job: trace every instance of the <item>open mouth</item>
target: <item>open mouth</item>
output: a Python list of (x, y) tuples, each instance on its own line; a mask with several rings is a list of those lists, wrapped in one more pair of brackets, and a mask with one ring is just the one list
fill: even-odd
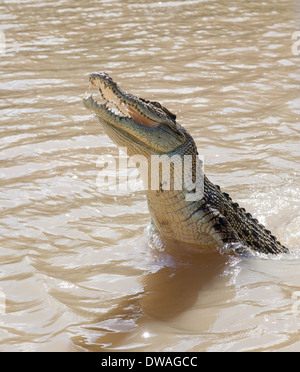
[(90, 75), (90, 88), (95, 87), (99, 89), (100, 96), (95, 97), (91, 94), (86, 93), (84, 100), (87, 101), (92, 101), (94, 105), (100, 109), (106, 110), (106, 112), (119, 118), (129, 118), (133, 120), (137, 123), (144, 126), (149, 127), (157, 127), (161, 124), (157, 122), (148, 117), (139, 109), (138, 104), (139, 98), (130, 95), (131, 99), (126, 99), (125, 96), (115, 83), (109, 81), (110, 78), (104, 73), (96, 73)]

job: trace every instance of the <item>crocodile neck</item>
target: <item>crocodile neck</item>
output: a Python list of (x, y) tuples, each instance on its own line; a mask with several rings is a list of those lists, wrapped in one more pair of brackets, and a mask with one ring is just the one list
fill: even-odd
[[(162, 236), (169, 241), (182, 242), (189, 245), (201, 247), (222, 246), (226, 244), (240, 243), (245, 247), (249, 247), (263, 253), (280, 253), (288, 251), (266, 228), (230, 198), (227, 193), (223, 193), (218, 185), (214, 185), (202, 172), (201, 161), (192, 167), (192, 177), (194, 182), (197, 178), (196, 173), (200, 179), (198, 185), (201, 191), (201, 196), (192, 200), (187, 200), (195, 191), (185, 187), (181, 190), (176, 190), (174, 186), (174, 180), (176, 176), (176, 171), (174, 177), (174, 164), (169, 162), (171, 178), (168, 189), (163, 188), (164, 182), (160, 179), (160, 187), (156, 190), (147, 189), (146, 195), (153, 222)], [(182, 176), (182, 185), (186, 185), (184, 178), (184, 155), (190, 155), (195, 160), (197, 156), (197, 149), (194, 141), (184, 145), (168, 154), (169, 159), (178, 154), (182, 160), (183, 167)]]

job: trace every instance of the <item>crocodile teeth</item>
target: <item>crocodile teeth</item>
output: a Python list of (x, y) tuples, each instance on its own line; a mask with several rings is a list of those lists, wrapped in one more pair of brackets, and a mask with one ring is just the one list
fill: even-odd
[(108, 102), (105, 98), (101, 97), (103, 96), (99, 94), (98, 93), (95, 99), (92, 95), (92, 97), (96, 102), (97, 104), (102, 106), (107, 104)]
[(117, 105), (113, 102), (108, 102), (106, 105), (107, 109), (115, 115), (119, 116), (120, 117), (128, 117), (128, 115), (126, 115), (121, 111), (119, 109)]
[(84, 99), (86, 99), (86, 100), (92, 97), (92, 94), (87, 92), (87, 90), (84, 95)]
[(122, 103), (121, 99), (118, 105), (118, 109), (122, 112), (124, 116), (129, 117), (130, 115), (127, 107), (123, 101)]
[(108, 101), (104, 99), (101, 97), (101, 98), (96, 100), (97, 104), (102, 106), (107, 104), (108, 102)]

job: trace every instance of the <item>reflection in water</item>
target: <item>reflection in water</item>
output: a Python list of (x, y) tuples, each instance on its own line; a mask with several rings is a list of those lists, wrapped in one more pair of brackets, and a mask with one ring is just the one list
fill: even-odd
[(180, 315), (182, 313), (193, 306), (196, 302), (199, 295), (204, 286), (210, 285), (210, 282), (224, 271), (224, 266), (228, 258), (221, 256), (217, 251), (210, 254), (197, 254), (186, 257), (181, 256), (175, 260), (177, 266), (164, 267), (157, 272), (147, 274), (143, 280), (145, 295), (141, 301), (141, 305), (144, 314), (152, 318), (166, 321)]
[[(0, 6), (0, 33), (6, 44), (0, 43), (0, 179), (0, 295), (5, 301), (5, 311), (0, 311), (0, 350), (96, 350), (235, 351), (266, 350), (299, 351), (299, 316), (294, 313), (296, 293), (300, 290), (299, 273), (300, 205), (299, 162), (299, 57), (292, 54), (292, 34), (300, 28), (296, 1), (286, 0), (260, 2), (207, 0), (141, 1), (60, 1), (44, 2), (29, 0), (25, 2), (3, 2)], [(270, 229), (293, 252), (287, 257), (242, 257), (214, 252), (197, 254), (167, 251), (149, 241), (144, 231), (151, 221), (143, 193), (111, 193), (96, 184), (98, 174), (97, 161), (103, 155), (118, 156), (118, 151), (81, 103), (90, 71), (106, 71), (126, 89), (144, 98), (158, 100), (178, 115), (178, 121), (191, 132), (205, 161), (205, 170), (214, 183), (218, 184)]]
[[(204, 252), (200, 255), (195, 253), (171, 255), (165, 252), (155, 251), (153, 258), (156, 264), (151, 271), (145, 273), (140, 279), (143, 288), (141, 293), (126, 297), (102, 317), (97, 326), (93, 326), (93, 330), (97, 329), (100, 335), (94, 343), (87, 348), (96, 352), (101, 344), (101, 350), (131, 350), (133, 346), (139, 351), (147, 350), (149, 345), (151, 350), (160, 350), (166, 346), (159, 339), (161, 338), (160, 331), (161, 324), (173, 324), (176, 334), (182, 325), (185, 329), (207, 331), (218, 315), (214, 309), (205, 315), (207, 323), (202, 324), (195, 309), (201, 310), (201, 303), (204, 298), (199, 298), (212, 284), (214, 280), (224, 273), (228, 257), (223, 256), (216, 252)], [(218, 295), (218, 299), (229, 301), (232, 291), (228, 291), (224, 294)], [(194, 314), (186, 320), (186, 313), (193, 307)], [(209, 302), (215, 303), (214, 296), (209, 296)], [(78, 344), (85, 343), (81, 338)], [(152, 346), (153, 337), (157, 339)], [(183, 317), (183, 322), (179, 317)]]

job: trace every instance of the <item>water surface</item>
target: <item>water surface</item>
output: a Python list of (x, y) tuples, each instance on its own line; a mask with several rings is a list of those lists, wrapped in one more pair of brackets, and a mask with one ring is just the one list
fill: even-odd
[[(243, 1), (192, 0), (184, 1), (67, 1), (3, 0), (0, 6), (0, 28), (2, 39), (0, 62), (0, 299), (0, 351), (299, 351), (300, 311), (300, 212), (300, 155), (299, 138), (300, 130), (299, 57), (292, 53), (292, 34), (299, 29), (299, 2), (291, 0)], [(99, 161), (109, 155), (118, 156), (118, 150), (92, 115), (83, 107), (81, 99), (88, 86), (88, 74), (93, 71), (106, 71), (127, 90), (145, 98), (159, 101), (178, 115), (178, 121), (186, 127), (196, 140), (200, 154), (204, 155), (206, 174), (263, 223), (291, 250), (291, 255), (268, 258), (263, 256), (241, 257), (219, 252), (173, 255), (161, 249), (149, 227), (150, 217), (143, 192), (112, 192), (98, 187)]]

